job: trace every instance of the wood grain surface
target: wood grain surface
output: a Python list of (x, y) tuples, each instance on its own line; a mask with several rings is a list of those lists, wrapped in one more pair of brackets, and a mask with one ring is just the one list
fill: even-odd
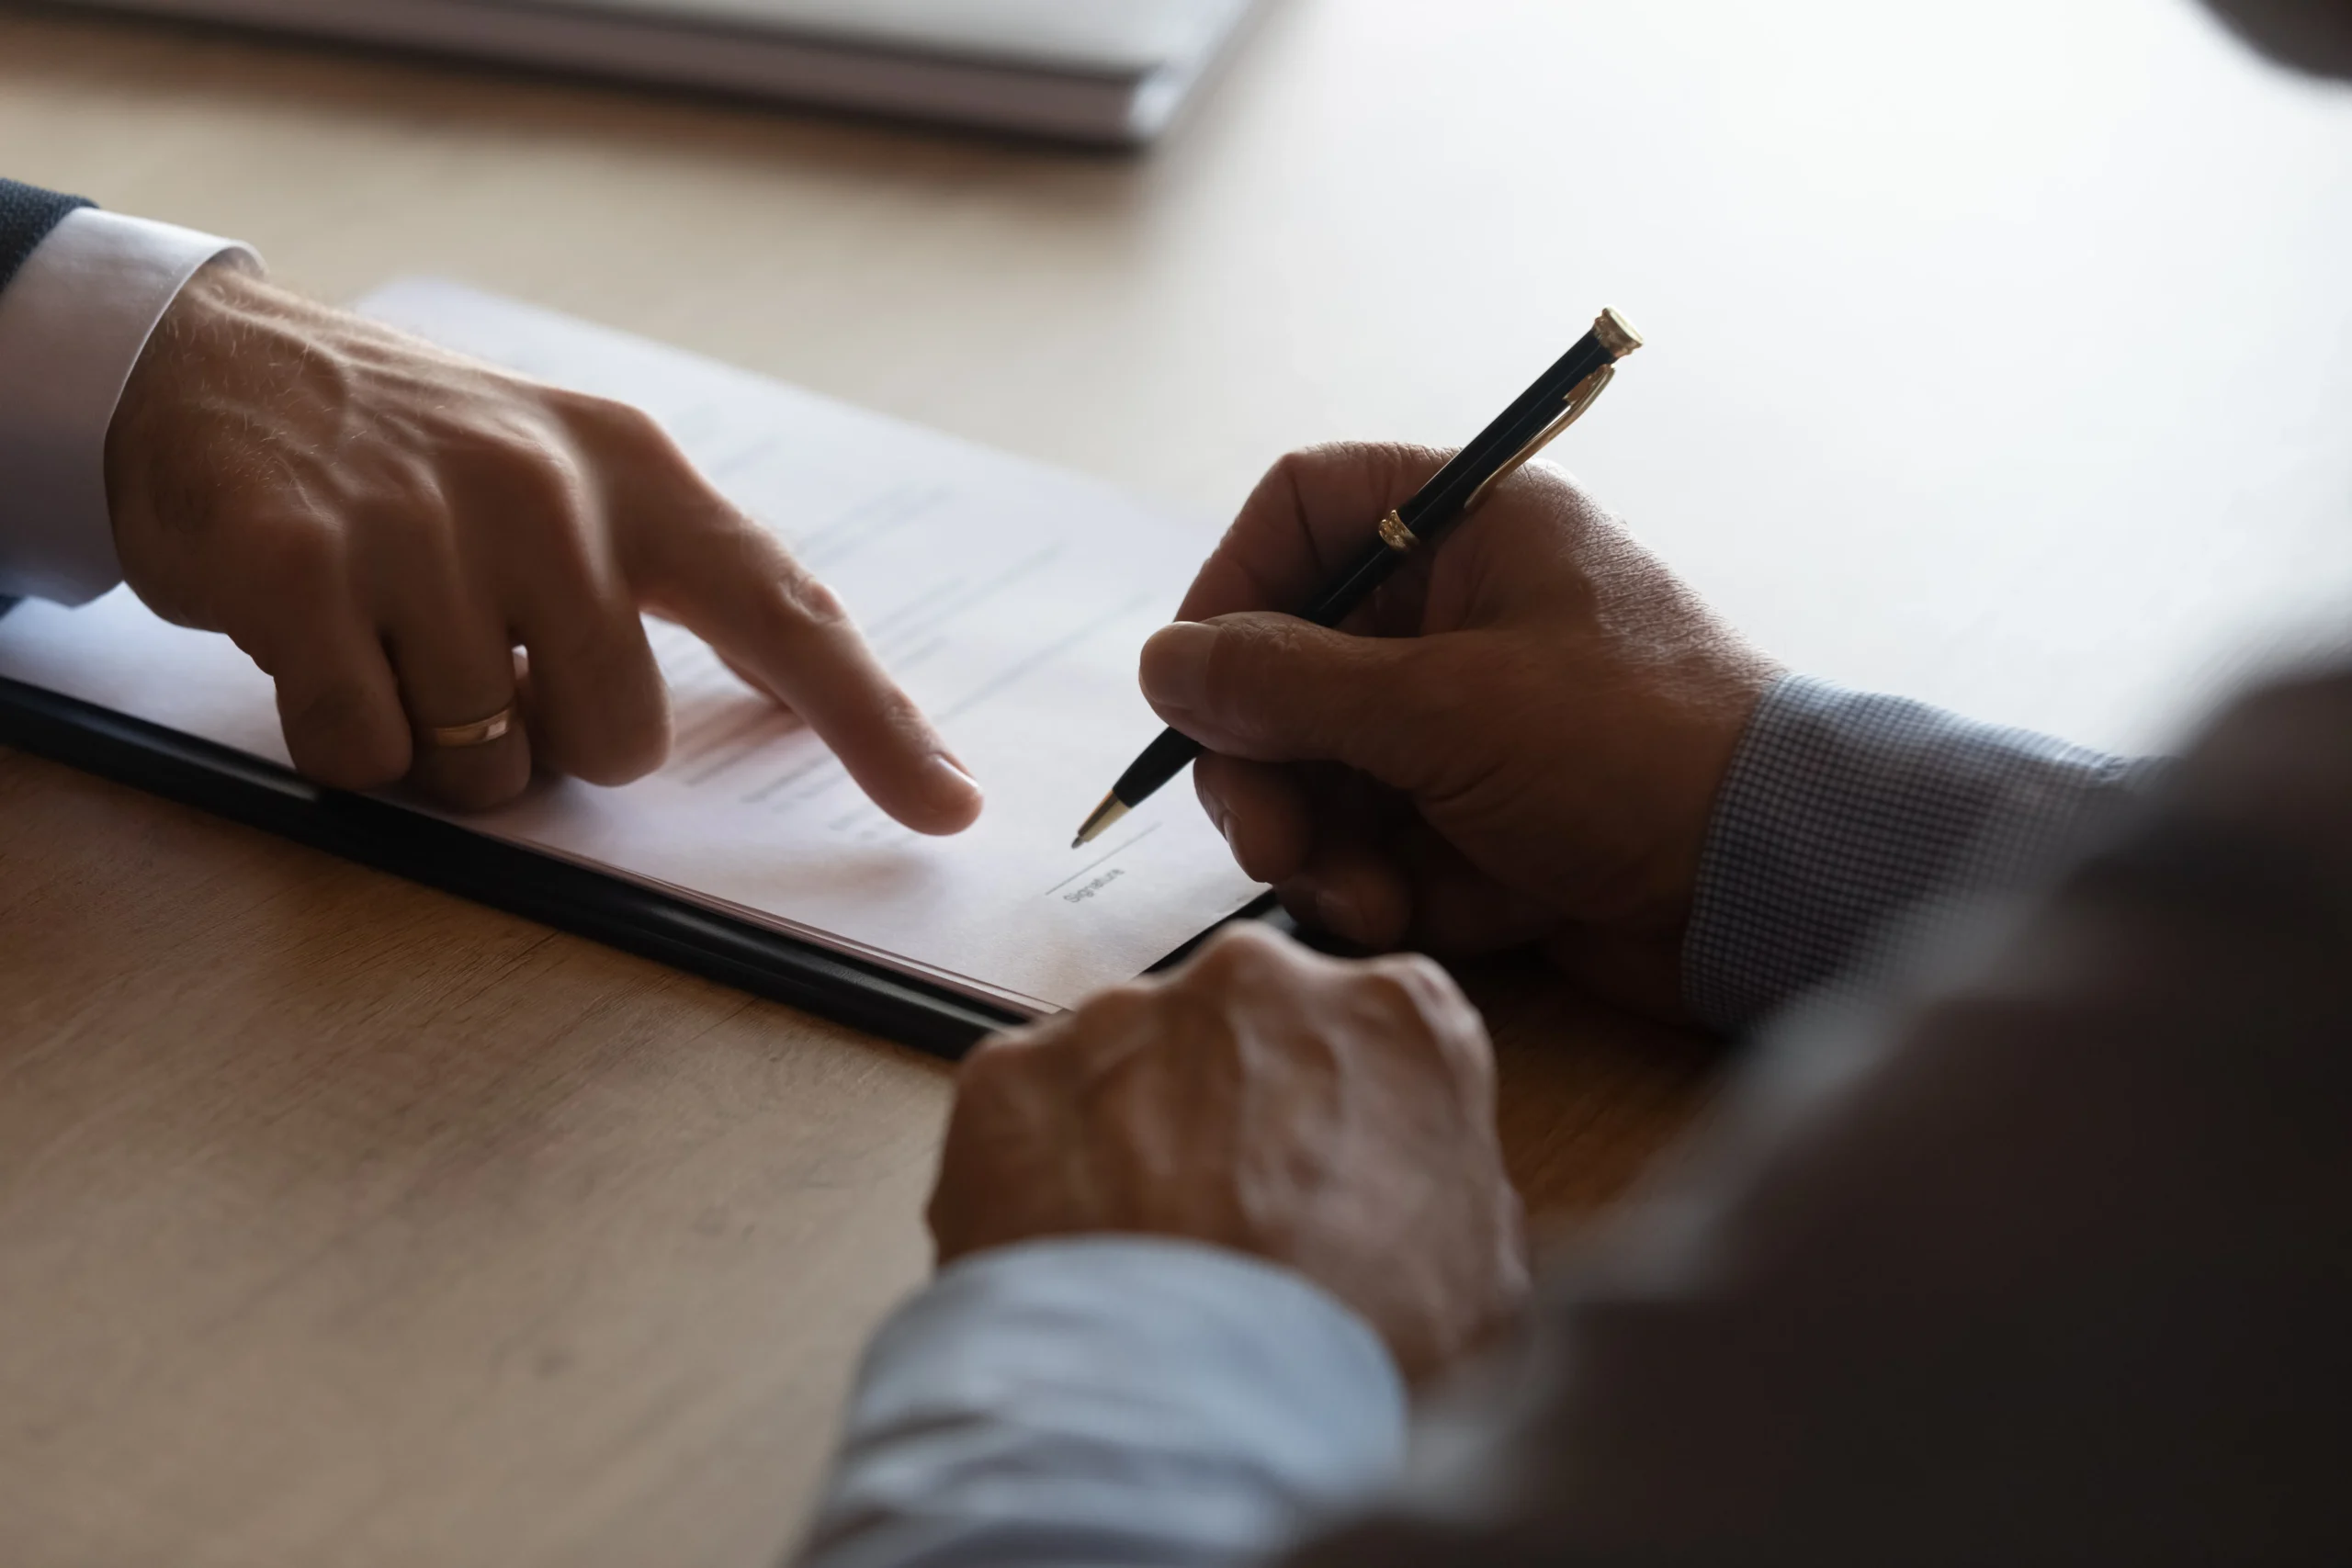
[[(928, 1266), (919, 1219), (952, 1081), (948, 1066), (719, 987), (26, 756), (0, 755), (0, 1534), (10, 1562), (759, 1562), (788, 1543), (865, 1332)], [(1501, 967), (1471, 979), (1498, 1026), (1512, 1169), (1542, 1218), (1584, 1212), (1623, 1183), (1691, 1109), (1712, 1056), (1690, 1042), (1586, 1009), (1539, 978)]]
[[(1986, 3), (1279, 0), (1200, 113), (1149, 157), (1103, 156), (15, 6), (0, 8), (0, 172), (253, 242), (283, 278), (335, 299), (422, 270), (514, 293), (1222, 515), (1283, 447), (1340, 435), (1460, 440), (1610, 302), (1652, 341), (1563, 453), (1656, 549), (1792, 664), (2114, 744), (2144, 744), (2321, 606), (2352, 600), (2352, 462), (2326, 410), (2351, 406), (2352, 102), (2265, 73), (2179, 0)], [(951, 1080), (944, 1066), (777, 1007), (26, 757), (0, 755), (0, 1562), (27, 1565), (763, 1563), (792, 1540), (863, 1336), (928, 1264), (918, 1216)], [(1511, 1166), (1541, 1213), (1574, 1217), (1607, 1200), (1701, 1104), (1719, 1061), (1703, 1044), (1594, 1010), (1523, 970), (1468, 976), (1498, 1036)]]

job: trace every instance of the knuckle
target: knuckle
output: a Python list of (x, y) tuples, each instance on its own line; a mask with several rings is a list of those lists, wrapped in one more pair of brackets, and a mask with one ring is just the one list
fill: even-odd
[(1279, 457), (1270, 468), (1261, 482), (1261, 487), (1280, 491), (1295, 497), (1304, 497), (1317, 488), (1317, 478), (1340, 448), (1340, 444), (1326, 443), (1290, 450)]
[(1568, 470), (1550, 459), (1539, 458), (1525, 465), (1510, 481), (1528, 501), (1537, 503), (1546, 518), (1573, 538), (1613, 535), (1631, 541), (1630, 532), (1591, 495)]
[(579, 461), (560, 445), (546, 440), (525, 438), (507, 445), (502, 455), (505, 469), (505, 488), (513, 502), (508, 520), (526, 529), (536, 547), (554, 549), (560, 559), (576, 557), (584, 539), (583, 523), (588, 491), (587, 479)]
[(1275, 465), (1275, 474), (1302, 500), (1310, 502), (1328, 494), (1359, 493), (1368, 479), (1374, 494), (1399, 502), (1453, 457), (1453, 451), (1408, 443), (1340, 440), (1311, 445), (1287, 454)]
[[(725, 563), (723, 574), (745, 620), (745, 633), (777, 647), (798, 647), (855, 630), (850, 612), (838, 593), (800, 562), (771, 532), (714, 495), (705, 506), (686, 508), (682, 516), (694, 532), (693, 552), (707, 568)], [(675, 563), (661, 571), (664, 579), (676, 575)]]
[(405, 519), (423, 519), (436, 526), (447, 526), (449, 511), (448, 479), (429, 451), (402, 451), (379, 454), (379, 460), (384, 466), (381, 485)]
[(768, 598), (766, 609), (780, 635), (805, 636), (811, 632), (827, 633), (846, 629), (852, 625), (849, 611), (836, 591), (787, 556), (783, 557), (772, 577), (775, 592)]
[(1398, 1021), (1423, 1026), (1431, 1033), (1443, 1032), (1468, 1005), (1453, 978), (1434, 961), (1419, 953), (1388, 954), (1365, 962), (1355, 983), (1367, 1000)]
[(621, 400), (582, 393), (564, 393), (559, 403), (570, 423), (602, 444), (612, 444), (640, 450), (674, 451), (673, 443), (657, 420), (639, 406)]
[(1255, 921), (1242, 920), (1232, 922), (1211, 939), (1176, 977), (1174, 985), (1192, 992), (1252, 989), (1283, 983), (1297, 968), (1300, 951), (1283, 936)]
[(1477, 1087), (1489, 1083), (1493, 1070), (1492, 1053), (1481, 1015), (1443, 967), (1421, 954), (1399, 954), (1371, 961), (1381, 988), (1379, 1003), (1388, 1019), (1437, 1055), (1458, 1079)]
[(1456, 449), (1409, 443), (1389, 442), (1371, 444), (1357, 448), (1356, 461), (1372, 468), (1380, 478), (1385, 493), (1395, 503), (1401, 503), (1456, 455)]
[(451, 435), (441, 481), (461, 525), (487, 540), (517, 539), (536, 555), (562, 549), (579, 532), (591, 491), (588, 475), (562, 424), (536, 414), (528, 418), (488, 419)]
[(1385, 961), (1374, 961), (1348, 982), (1359, 1008), (1390, 1026), (1417, 1026), (1426, 1022), (1421, 990), (1406, 971)]
[(1372, 966), (1393, 978), (1400, 985), (1419, 995), (1434, 997), (1456, 993), (1453, 980), (1447, 971), (1433, 959), (1423, 953), (1407, 952), (1385, 954), (1371, 961)]

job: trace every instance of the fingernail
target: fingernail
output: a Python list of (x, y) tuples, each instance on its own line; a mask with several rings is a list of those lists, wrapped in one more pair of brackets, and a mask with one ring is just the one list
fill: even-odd
[(1201, 706), (1206, 695), (1208, 658), (1218, 635), (1215, 629), (1202, 623), (1178, 622), (1159, 630), (1143, 646), (1139, 681), (1146, 698), (1156, 705), (1191, 711)]
[(957, 794), (971, 799), (980, 798), (983, 793), (978, 782), (957, 759), (944, 752), (933, 753), (930, 761), (934, 777)]

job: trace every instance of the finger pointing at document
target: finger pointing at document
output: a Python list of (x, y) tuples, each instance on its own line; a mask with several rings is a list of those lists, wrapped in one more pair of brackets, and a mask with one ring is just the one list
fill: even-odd
[(107, 490), (125, 580), (167, 620), (226, 633), (275, 680), (288, 748), (298, 769), (327, 784), (364, 790), (406, 781), (448, 806), (494, 806), (522, 790), (536, 762), (600, 784), (624, 784), (661, 765), (672, 740), (668, 693), (639, 618), (650, 611), (699, 635), (746, 681), (806, 720), (876, 804), (909, 828), (952, 834), (976, 819), (981, 793), (925, 716), (883, 669), (838, 600), (771, 535), (717, 494), (650, 419), (628, 406), (531, 382), (292, 294), (229, 266), (211, 266), (181, 292), (132, 372), (107, 439)]

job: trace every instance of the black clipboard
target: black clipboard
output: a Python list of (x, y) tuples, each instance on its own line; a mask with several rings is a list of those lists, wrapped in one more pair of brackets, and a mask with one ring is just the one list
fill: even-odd
[[(483, 835), (385, 801), (317, 785), (287, 769), (226, 747), (8, 678), (0, 677), (0, 742), (434, 887), (766, 997), (936, 1055), (957, 1058), (986, 1033), (1025, 1021), (1017, 1013), (718, 911), (625, 877)], [(1257, 918), (1275, 909), (1269, 893), (1230, 918)], [(1210, 933), (1204, 931), (1152, 968), (1175, 964)]]

